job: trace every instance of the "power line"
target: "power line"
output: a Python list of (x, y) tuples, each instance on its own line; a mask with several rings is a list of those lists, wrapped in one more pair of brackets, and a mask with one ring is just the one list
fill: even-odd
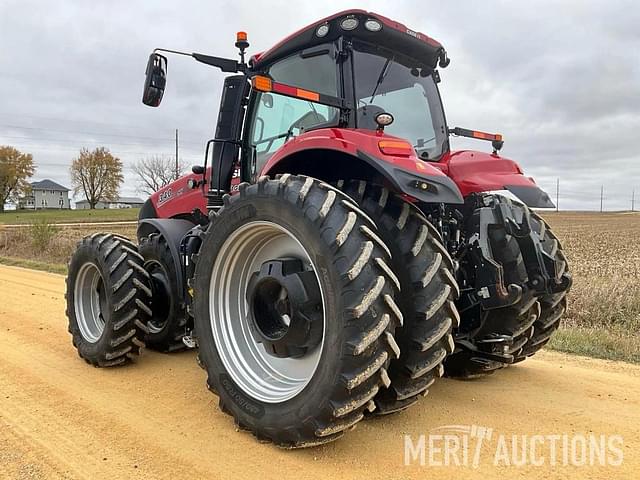
[(59, 133), (66, 133), (88, 135), (92, 135), (113, 137), (130, 138), (140, 140), (165, 141), (169, 138), (166, 137), (151, 137), (120, 134), (111, 134), (103, 132), (97, 132), (74, 130), (68, 130), (54, 129), (43, 127), (35, 127), (15, 125), (0, 124), (0, 127), (4, 128), (8, 128), (30, 130), (38, 130)]
[[(40, 139), (33, 137), (4, 135), (0, 134), (0, 138), (4, 139), (29, 140), (45, 143), (47, 142), (58, 143), (87, 143), (82, 140), (68, 139), (46, 138)], [(174, 140), (170, 138), (160, 139), (153, 141), (145, 140), (138, 142), (114, 142), (112, 141), (104, 142), (110, 145), (117, 145), (132, 146), (143, 145), (147, 143), (152, 144), (168, 142), (173, 142)], [(204, 147), (205, 142), (182, 142), (190, 145)]]

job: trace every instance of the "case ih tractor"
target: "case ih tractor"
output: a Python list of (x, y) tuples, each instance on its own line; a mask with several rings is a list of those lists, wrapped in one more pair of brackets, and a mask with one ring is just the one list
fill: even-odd
[[(218, 395), (221, 409), (233, 416), (238, 426), (282, 447), (303, 447), (335, 440), (368, 414), (388, 414), (412, 406), (440, 376), (469, 377), (487, 374), (531, 356), (549, 340), (565, 310), (571, 279), (560, 243), (532, 207), (553, 207), (547, 195), (512, 161), (499, 155), (502, 136), (448, 127), (438, 90), (439, 70), (450, 64), (444, 47), (433, 39), (380, 15), (352, 9), (322, 19), (245, 62), (246, 34), (238, 33), (239, 60), (157, 49), (148, 60), (143, 103), (158, 107), (165, 89), (167, 60), (161, 52), (187, 55), (226, 73), (214, 139), (207, 142), (204, 163), (151, 196), (140, 212), (137, 244), (114, 234), (98, 233), (84, 239), (70, 261), (67, 292), (70, 331), (81, 358), (98, 367), (122, 365), (137, 357), (144, 346), (167, 352), (197, 346), (199, 364), (208, 374), (207, 387)], [(449, 150), (451, 135), (492, 141), (493, 153)]]

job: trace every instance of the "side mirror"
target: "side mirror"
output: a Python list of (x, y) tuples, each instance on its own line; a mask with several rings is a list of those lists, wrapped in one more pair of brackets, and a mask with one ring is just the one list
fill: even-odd
[(142, 100), (145, 105), (155, 107), (159, 106), (161, 102), (166, 84), (167, 58), (157, 53), (152, 53), (149, 57), (146, 69), (146, 75)]

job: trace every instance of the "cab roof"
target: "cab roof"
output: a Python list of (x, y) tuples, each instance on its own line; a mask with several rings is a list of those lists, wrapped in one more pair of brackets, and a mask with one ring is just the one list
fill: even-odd
[[(323, 43), (332, 41), (343, 35), (363, 40), (375, 44), (379, 44), (389, 49), (398, 51), (405, 55), (416, 59), (434, 69), (439, 59), (446, 58), (446, 53), (443, 46), (439, 42), (423, 33), (411, 30), (403, 24), (373, 12), (357, 9), (352, 9), (337, 13), (317, 21), (305, 27), (290, 35), (265, 52), (258, 53), (251, 57), (250, 64), (252, 69), (258, 71), (264, 69), (272, 63), (295, 52)], [(357, 20), (356, 27), (350, 30), (346, 30), (341, 27), (342, 22), (349, 18)], [(377, 20), (381, 27), (378, 31), (372, 31), (365, 28), (365, 23), (369, 20)], [(320, 36), (317, 29), (325, 24), (328, 29), (324, 35)]]

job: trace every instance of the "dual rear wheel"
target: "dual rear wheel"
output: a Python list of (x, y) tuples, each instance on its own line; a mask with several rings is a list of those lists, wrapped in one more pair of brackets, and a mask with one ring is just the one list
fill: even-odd
[[(238, 195), (224, 197), (224, 207), (212, 217), (198, 255), (193, 285), (195, 331), (198, 336), (200, 365), (207, 371), (207, 387), (218, 395), (221, 409), (233, 416), (237, 425), (263, 439), (288, 448), (304, 447), (333, 441), (370, 413), (384, 414), (400, 411), (415, 403), (443, 373), (445, 360), (454, 350), (452, 332), (461, 325), (455, 303), (459, 295), (453, 263), (438, 232), (417, 208), (384, 188), (361, 181), (338, 182), (337, 188), (311, 178), (284, 174), (277, 179), (261, 178), (255, 185), (241, 184)], [(98, 233), (83, 240), (70, 263), (68, 283), (68, 314), (74, 342), (82, 358), (97, 366), (120, 365), (136, 357), (146, 341), (162, 352), (181, 349), (187, 316), (182, 305), (174, 301), (177, 277), (168, 246), (156, 233), (142, 240), (139, 249), (121, 236)], [(563, 294), (533, 301), (537, 315), (529, 317), (525, 340), (518, 348), (519, 359), (534, 353), (546, 342), (565, 306)], [(557, 245), (549, 241), (549, 255), (558, 255)]]

